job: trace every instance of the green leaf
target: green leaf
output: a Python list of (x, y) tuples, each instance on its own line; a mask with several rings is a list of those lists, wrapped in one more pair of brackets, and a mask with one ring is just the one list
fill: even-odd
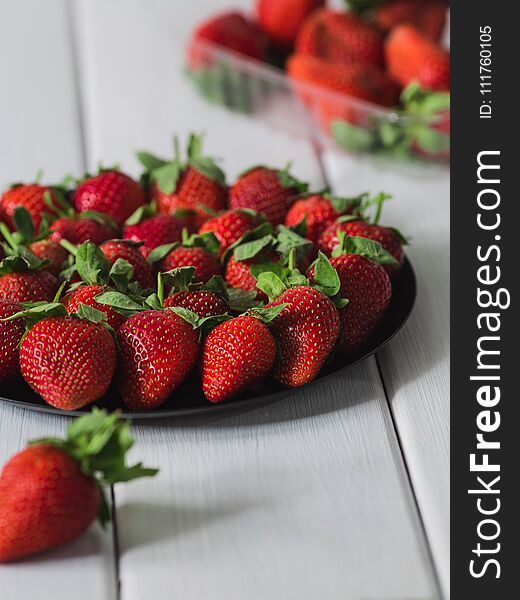
[(231, 310), (238, 313), (242, 313), (251, 308), (262, 306), (262, 303), (256, 299), (257, 295), (256, 290), (248, 291), (236, 288), (228, 288), (227, 292), (228, 294), (228, 304)]
[(227, 248), (223, 255), (222, 260), (225, 263), (237, 247), (243, 244), (260, 239), (265, 236), (273, 234), (273, 229), (271, 224), (267, 220), (254, 229), (246, 232), (239, 240)]
[(159, 262), (163, 260), (172, 250), (179, 246), (179, 241), (170, 243), (155, 247), (149, 254), (147, 258), (148, 262), (153, 263)]
[(282, 303), (276, 306), (268, 308), (254, 308), (250, 309), (247, 313), (248, 315), (259, 319), (265, 324), (272, 322), (284, 309), (287, 305), (287, 303)]
[(163, 306), (158, 294), (154, 293), (152, 294), (146, 298), (145, 304), (146, 304), (153, 310), (162, 310)]
[(117, 290), (124, 293), (128, 288), (129, 283), (133, 277), (134, 269), (130, 263), (124, 259), (118, 258), (111, 267), (109, 277), (114, 283)]
[(337, 144), (342, 147), (357, 153), (369, 151), (375, 145), (375, 138), (374, 133), (364, 128), (355, 126), (344, 121), (337, 120), (332, 123), (331, 127), (332, 135)]
[(220, 256), (220, 242), (213, 232), (206, 232), (199, 234), (188, 235), (186, 227), (183, 231), (183, 236), (182, 245), (185, 247), (199, 247), (216, 256)]
[(179, 316), (192, 325), (193, 329), (197, 329), (200, 325), (201, 319), (197, 314), (190, 310), (182, 307), (170, 307), (166, 310), (170, 310)]
[(257, 279), (257, 288), (264, 292), (270, 300), (275, 299), (282, 295), (287, 289), (287, 288), (282, 279), (272, 272), (261, 272)]
[(138, 303), (128, 296), (116, 291), (108, 291), (96, 296), (95, 299), (98, 303), (109, 306), (115, 309), (122, 309), (122, 310), (134, 312), (146, 310), (142, 305)]
[(35, 303), (31, 305), (24, 310), (16, 313), (2, 320), (9, 321), (22, 317), (26, 318), (27, 325), (30, 327), (40, 320), (51, 317), (65, 317), (69, 315), (63, 304), (59, 303), (48, 303), (42, 302), (40, 303)]
[(366, 194), (361, 194), (357, 196), (349, 197), (342, 197), (329, 194), (325, 193), (327, 194), (323, 194), (324, 198), (328, 199), (334, 208), (339, 214), (343, 214), (354, 210), (360, 207), (362, 203), (366, 196)]
[(298, 262), (307, 257), (313, 248), (313, 243), (293, 230), (282, 225), (278, 225), (278, 229), (276, 251), (287, 260), (292, 250), (294, 250), (296, 254), (296, 261)]
[(289, 286), (304, 286), (309, 285), (309, 279), (298, 270), (294, 269), (289, 271), (289, 272), (286, 276), (286, 281)]
[(278, 262), (276, 263), (267, 261), (265, 262), (259, 262), (254, 264), (250, 266), (250, 272), (253, 277), (258, 281), (259, 276), (263, 273), (267, 272), (271, 272), (278, 276), (282, 281), (286, 275), (287, 269), (283, 263)]
[(253, 258), (259, 254), (264, 250), (272, 246), (274, 242), (274, 238), (271, 233), (259, 239), (239, 245), (234, 249), (233, 254), (236, 261), (245, 261)]
[(19, 246), (16, 250), (16, 253), (5, 257), (0, 263), (0, 276), (10, 273), (19, 272), (25, 272), (31, 270), (37, 270), (48, 264), (48, 260), (43, 261), (38, 258), (23, 246)]
[(34, 225), (31, 217), (28, 211), (22, 206), (18, 206), (14, 208), (13, 219), (16, 229), (20, 233), (22, 243), (27, 244), (33, 240), (35, 233)]
[(155, 216), (157, 211), (154, 203), (149, 203), (141, 206), (132, 213), (125, 222), (125, 225), (135, 225), (139, 223), (143, 220), (152, 216)]
[(229, 297), (228, 289), (224, 280), (221, 276), (217, 275), (218, 276), (212, 276), (208, 281), (203, 287), (204, 290), (209, 291), (218, 295), (225, 300), (228, 301)]
[(154, 170), (153, 177), (161, 191), (166, 194), (172, 194), (176, 189), (178, 180), (182, 172), (182, 168), (180, 162), (173, 162), (167, 163)]
[(447, 152), (450, 148), (450, 136), (446, 134), (429, 127), (423, 126), (414, 128), (414, 133), (415, 141), (420, 148), (428, 153), (435, 154), (443, 152)]
[(334, 250), (332, 256), (339, 256), (346, 253), (353, 254), (358, 254), (381, 264), (394, 265), (399, 265), (398, 261), (377, 241), (358, 236), (347, 236), (343, 231), (338, 231), (338, 237), (339, 243)]
[(76, 270), (83, 281), (90, 285), (103, 284), (107, 284), (110, 270), (110, 264), (99, 247), (91, 242), (85, 242), (78, 247), (76, 257)]
[(167, 164), (167, 161), (144, 151), (140, 151), (136, 153), (137, 158), (141, 164), (146, 170), (147, 172), (151, 172)]
[(215, 164), (213, 160), (207, 157), (199, 157), (190, 160), (189, 164), (201, 174), (218, 183), (222, 186), (226, 186), (226, 177), (224, 172)]
[(189, 267), (183, 267), (174, 269), (160, 274), (164, 284), (169, 286), (176, 292), (187, 291), (194, 279), (196, 270), (197, 269), (191, 266)]
[(309, 184), (305, 182), (299, 180), (290, 173), (291, 163), (288, 164), (285, 169), (277, 171), (279, 181), (283, 187), (289, 189), (294, 190), (296, 194), (301, 194), (307, 192), (309, 188)]
[(94, 308), (80, 302), (76, 314), (78, 318), (89, 321), (95, 323), (99, 323), (103, 322), (107, 320), (107, 315), (102, 311), (100, 311)]
[(332, 265), (324, 253), (320, 251), (318, 254), (318, 258), (314, 266), (314, 270), (315, 274), (314, 279), (314, 285), (327, 296), (332, 297), (338, 294), (340, 289), (341, 284), (339, 276), (336, 270)]

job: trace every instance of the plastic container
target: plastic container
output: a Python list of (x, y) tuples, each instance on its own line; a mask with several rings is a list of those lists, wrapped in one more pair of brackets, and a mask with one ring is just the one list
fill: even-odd
[(430, 103), (433, 110), (419, 112), (389, 109), (317, 86), (292, 81), (283, 70), (232, 52), (220, 46), (203, 41), (191, 42), (187, 55), (187, 74), (201, 95), (211, 102), (225, 107), (230, 110), (248, 114), (276, 128), (310, 140), (321, 148), (335, 146), (352, 153), (372, 153), (403, 159), (417, 159), (446, 162), (449, 158), (449, 111), (446, 107), (446, 101)]

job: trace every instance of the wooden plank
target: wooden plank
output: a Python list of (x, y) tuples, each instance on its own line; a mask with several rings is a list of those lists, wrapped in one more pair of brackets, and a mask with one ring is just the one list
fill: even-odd
[[(0, 4), (0, 77), (4, 84), (0, 101), (0, 185), (19, 180), (32, 180), (40, 167), (45, 170), (45, 182), (60, 178), (68, 172), (81, 173), (83, 166), (81, 141), (76, 92), (74, 82), (67, 7), (66, 0), (22, 0)], [(110, 528), (104, 533), (96, 524), (80, 539), (60, 549), (30, 560), (0, 567), (0, 596), (5, 599), (28, 600), (64, 600), (70, 598), (72, 591), (75, 598), (114, 598), (116, 589), (114, 553)], [(29, 440), (63, 433), (69, 420), (21, 410), (0, 402), (0, 467)]]
[(407, 327), (378, 357), (391, 407), (444, 595), (449, 598), (449, 524), (450, 520), (449, 497), (449, 261), (449, 172), (445, 169), (433, 166), (422, 169), (369, 161), (352, 160), (347, 161), (330, 152), (325, 161), (328, 177), (334, 188), (343, 193), (352, 193), (367, 189), (375, 191), (384, 190), (393, 194), (395, 198), (386, 203), (382, 221), (399, 228), (413, 239), (407, 251), (416, 271), (418, 283), (418, 299), (415, 311)]
[[(173, 591), (187, 600), (208, 595), (212, 598), (315, 598), (427, 599), (436, 596), (430, 566), (375, 361), (368, 361), (341, 377), (297, 394), (294, 398), (251, 413), (215, 422), (201, 420), (183, 424), (175, 421), (136, 426), (140, 458), (162, 469), (159, 478), (116, 491), (123, 599), (162, 598)], [(232, 177), (245, 167), (258, 162), (282, 164), (292, 156), (296, 173), (321, 186), (321, 170), (311, 147), (242, 116), (233, 115), (200, 101), (181, 76), (178, 31), (185, 35), (199, 17), (207, 13), (207, 2), (195, 0), (182, 9), (165, 0), (155, 2), (111, 0), (86, 0), (76, 5), (83, 71), (89, 163), (118, 161), (133, 174), (138, 170), (130, 150), (145, 146), (165, 153), (171, 133), (208, 129), (208, 149), (222, 157)], [(227, 4), (221, 0), (211, 4), (214, 11)]]

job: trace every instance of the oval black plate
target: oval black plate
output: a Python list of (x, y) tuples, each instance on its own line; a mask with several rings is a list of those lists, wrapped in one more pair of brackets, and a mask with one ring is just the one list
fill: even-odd
[[(178, 388), (169, 400), (156, 410), (145, 412), (131, 412), (125, 409), (115, 386), (111, 387), (103, 399), (94, 405), (112, 411), (119, 408), (122, 418), (145, 419), (171, 418), (241, 409), (248, 409), (267, 404), (295, 393), (298, 389), (287, 389), (272, 381), (264, 381), (261, 386), (237, 397), (230, 401), (219, 404), (211, 404), (203, 395), (199, 378), (194, 374)], [(307, 386), (338, 373), (372, 355), (390, 341), (402, 328), (411, 314), (416, 298), (416, 277), (410, 264), (407, 260), (393, 283), (393, 294), (391, 303), (384, 320), (366, 348), (361, 352), (347, 357), (339, 355), (325, 365), (316, 380)], [(0, 400), (30, 410), (69, 416), (76, 416), (89, 412), (91, 406), (75, 411), (63, 411), (47, 405), (24, 381), (19, 381), (2, 385)]]

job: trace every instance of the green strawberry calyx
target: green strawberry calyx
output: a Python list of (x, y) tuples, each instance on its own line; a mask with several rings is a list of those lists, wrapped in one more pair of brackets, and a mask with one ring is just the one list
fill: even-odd
[(226, 186), (226, 178), (224, 173), (217, 165), (214, 159), (203, 155), (202, 150), (203, 136), (191, 133), (189, 137), (187, 151), (187, 162), (182, 161), (178, 138), (174, 138), (174, 157), (170, 160), (165, 160), (143, 151), (137, 153), (137, 158), (146, 170), (141, 179), (145, 187), (149, 187), (150, 183), (155, 183), (163, 194), (170, 195), (174, 193), (182, 174), (187, 167), (192, 167), (203, 175), (223, 186)]
[(174, 242), (162, 245), (155, 248), (151, 251), (147, 258), (149, 263), (154, 263), (162, 261), (167, 256), (175, 249), (179, 247), (190, 248), (202, 248), (211, 254), (218, 257), (220, 253), (220, 243), (213, 232), (207, 232), (199, 234), (189, 234), (185, 227), (182, 232), (182, 242)]
[(50, 263), (47, 259), (42, 260), (37, 257), (31, 252), (23, 246), (19, 246), (10, 253), (4, 259), (0, 261), (0, 277), (10, 273), (18, 273), (38, 270)]
[(104, 488), (119, 482), (124, 482), (143, 477), (153, 477), (158, 473), (158, 469), (144, 467), (141, 462), (128, 467), (126, 460), (127, 453), (133, 445), (134, 441), (130, 434), (131, 421), (120, 422), (117, 412), (109, 415), (105, 410), (93, 408), (92, 412), (75, 420), (68, 428), (65, 438), (45, 438), (31, 441), (29, 445), (51, 445), (61, 450), (79, 463), (83, 473), (94, 480), (99, 488), (102, 500), (98, 517), (102, 525), (110, 521), (110, 512), (108, 503), (104, 492)]
[(358, 236), (349, 236), (340, 230), (338, 230), (338, 237), (339, 243), (334, 249), (332, 254), (333, 258), (345, 254), (357, 254), (372, 260), (383, 265), (390, 265), (399, 266), (398, 261), (385, 249), (382, 244), (374, 240)]

